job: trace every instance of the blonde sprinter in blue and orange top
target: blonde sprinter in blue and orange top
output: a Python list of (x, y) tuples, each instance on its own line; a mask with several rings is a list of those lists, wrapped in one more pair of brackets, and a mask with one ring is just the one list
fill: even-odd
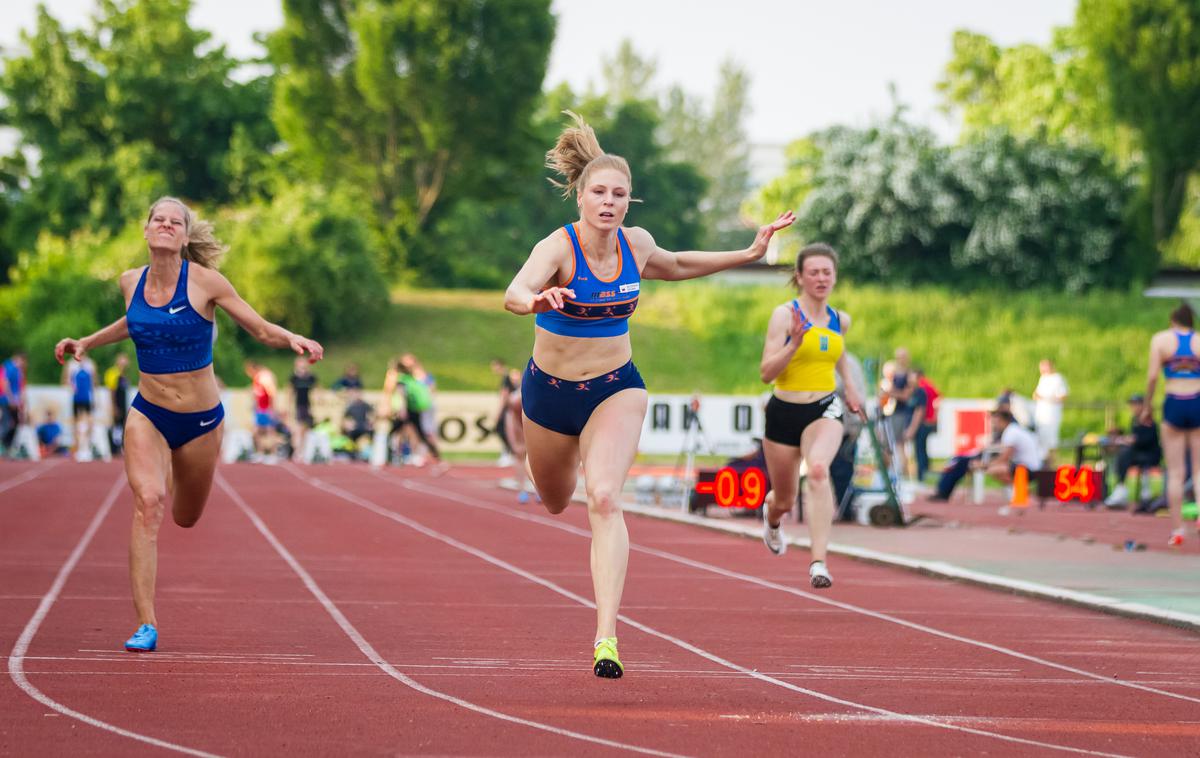
[(616, 649), (616, 622), (628, 562), (629, 540), (618, 498), (636, 454), (647, 403), (645, 387), (632, 363), (628, 321), (637, 305), (641, 279), (683, 280), (699, 277), (761, 259), (773, 234), (794, 221), (790, 211), (761, 228), (749, 249), (729, 252), (669, 252), (658, 247), (649, 232), (637, 227), (622, 227), (632, 194), (631, 172), (625, 159), (603, 152), (592, 129), (576, 115), (568, 113), (574, 120), (547, 155), (548, 164), (566, 180), (557, 186), (576, 198), (580, 219), (553, 232), (537, 244), (506, 292), (505, 308), (516, 315), (536, 314), (534, 352), (522, 380), (523, 421), (530, 472), (545, 507), (555, 515), (565, 510), (576, 487), (578, 466), (583, 465), (592, 538), (591, 568), (598, 615), (592, 670), (598, 677), (617, 678), (624, 673)]
[(764, 451), (772, 488), (763, 504), (764, 541), (773, 554), (783, 555), (787, 545), (780, 530), (780, 519), (795, 505), (801, 460), (806, 461), (805, 514), (811, 538), (810, 582), (814, 588), (829, 588), (833, 582), (824, 562), (835, 508), (828, 468), (843, 439), (843, 404), (836, 394), (835, 370), (842, 375), (848, 411), (861, 414), (863, 400), (846, 372), (844, 337), (850, 327), (850, 316), (827, 305), (836, 281), (838, 258), (833, 248), (821, 243), (806, 246), (797, 256), (793, 282), (800, 292), (799, 297), (776, 307), (770, 319), (760, 366), (762, 382), (775, 384), (766, 412)]

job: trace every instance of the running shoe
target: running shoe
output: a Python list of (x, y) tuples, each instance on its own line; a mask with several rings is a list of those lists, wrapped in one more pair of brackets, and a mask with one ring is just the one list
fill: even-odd
[(824, 561), (813, 561), (810, 565), (810, 580), (812, 588), (821, 589), (832, 587), (832, 578), (828, 571)]
[(1185, 533), (1183, 529), (1177, 529), (1172, 532), (1167, 545), (1170, 547), (1179, 547), (1183, 546)]
[(595, 646), (593, 671), (596, 677), (618, 679), (623, 675), (623, 666), (618, 656), (616, 637), (608, 637), (598, 641)]
[(784, 555), (787, 548), (787, 544), (782, 534), (781, 526), (772, 527), (769, 523), (769, 509), (765, 501), (762, 506), (763, 522), (763, 539), (764, 543), (772, 553), (778, 556)]
[(530, 499), (530, 492), (523, 490), (518, 493), (517, 499), (519, 504), (527, 504)]
[(153, 625), (147, 624), (142, 624), (125, 644), (125, 650), (132, 652), (151, 652), (156, 650), (158, 633), (156, 629)]

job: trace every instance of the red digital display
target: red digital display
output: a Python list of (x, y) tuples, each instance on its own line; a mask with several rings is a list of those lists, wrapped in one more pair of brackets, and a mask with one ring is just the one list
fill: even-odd
[(701, 471), (694, 488), (697, 494), (711, 495), (719, 506), (728, 508), (733, 507), (753, 509), (761, 506), (767, 492), (767, 479), (765, 474), (759, 467), (749, 467), (740, 473), (731, 467), (723, 467), (714, 473)]
[(1054, 496), (1060, 502), (1068, 502), (1075, 499), (1085, 504), (1099, 499), (1101, 490), (1097, 473), (1092, 468), (1085, 466), (1077, 469), (1071, 466), (1061, 466), (1055, 471), (1054, 488)]

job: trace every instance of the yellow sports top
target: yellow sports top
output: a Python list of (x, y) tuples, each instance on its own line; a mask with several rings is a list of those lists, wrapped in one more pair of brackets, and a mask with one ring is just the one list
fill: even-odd
[[(835, 367), (844, 350), (844, 340), (841, 332), (840, 317), (836, 310), (827, 305), (826, 309), (829, 317), (828, 327), (812, 326), (786, 366), (776, 379), (775, 388), (786, 391), (833, 392), (836, 388)], [(805, 314), (801, 311), (798, 300), (793, 300), (791, 306), (806, 323), (811, 323)]]

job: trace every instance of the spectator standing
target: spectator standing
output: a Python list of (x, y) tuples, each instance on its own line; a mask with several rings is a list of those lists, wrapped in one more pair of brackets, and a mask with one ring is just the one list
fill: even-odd
[(269, 368), (251, 360), (246, 360), (244, 366), (246, 373), (251, 380), (254, 403), (254, 439), (256, 452), (260, 455), (270, 455), (275, 450), (272, 442), (275, 438), (275, 399), (278, 389), (275, 375)]
[(921, 368), (915, 368), (912, 373), (915, 380), (911, 402), (912, 408), (912, 419), (906, 432), (906, 439), (912, 441), (916, 466), (916, 478), (918, 482), (923, 481), (930, 468), (927, 445), (928, 437), (937, 430), (937, 403), (940, 396), (936, 388), (927, 378)]
[(112, 422), (109, 433), (111, 447), (114, 453), (120, 453), (123, 443), (125, 422), (129, 405), (128, 391), (129, 387), (129, 380), (125, 373), (129, 362), (128, 357), (123, 353), (118, 353), (113, 365), (104, 373), (104, 384), (110, 393)]
[(509, 400), (519, 381), (521, 375), (509, 368), (500, 358), (493, 358), (490, 364), (493, 374), (499, 376), (501, 380), (499, 391), (499, 407), (493, 428), (500, 440), (503, 451), (497, 464), (502, 466), (511, 465), (514, 454), (506, 429), (507, 421), (509, 416), (508, 412)]
[(292, 390), (295, 417), (294, 442), (293, 449), (301, 452), (304, 448), (304, 439), (309, 430), (313, 427), (314, 423), (311, 407), (311, 393), (318, 383), (316, 375), (312, 373), (310, 361), (303, 358), (297, 358), (294, 363), (293, 372), (288, 380)]
[(1040, 377), (1033, 395), (1034, 405), (1034, 421), (1038, 439), (1044, 452), (1049, 456), (1059, 446), (1059, 432), (1062, 422), (1064, 402), (1069, 393), (1068, 385), (1062, 375), (1058, 373), (1052, 360), (1044, 359), (1039, 362)]
[(17, 352), (0, 365), (0, 452), (6, 452), (11, 449), (17, 430), (25, 417), (25, 379), (26, 357), (23, 352)]
[(92, 419), (94, 404), (95, 381), (97, 370), (95, 364), (90, 357), (85, 356), (82, 360), (72, 358), (64, 367), (64, 383), (72, 393), (72, 407), (75, 451), (78, 457), (89, 458), (91, 453), (92, 429)]
[(369, 438), (373, 432), (374, 414), (370, 404), (364, 400), (360, 388), (347, 388), (347, 402), (342, 423), (342, 433), (357, 447), (359, 440), (363, 437)]

